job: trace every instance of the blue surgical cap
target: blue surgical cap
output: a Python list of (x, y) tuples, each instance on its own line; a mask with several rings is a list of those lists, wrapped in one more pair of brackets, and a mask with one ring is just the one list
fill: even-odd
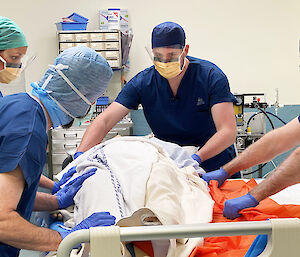
[(185, 45), (185, 33), (183, 29), (179, 24), (172, 22), (165, 22), (158, 25), (153, 29), (152, 34), (152, 48), (171, 46), (175, 45), (179, 45), (182, 47), (186, 46)]
[(18, 25), (8, 18), (0, 16), (0, 50), (4, 50), (9, 49), (21, 47), (28, 46), (25, 36), (21, 29), (20, 29)]
[[(59, 55), (56, 59), (54, 65), (58, 65), (60, 64), (68, 66), (68, 68), (61, 70), (64, 74), (81, 93), (92, 103), (105, 92), (112, 76), (113, 72), (107, 61), (99, 54), (91, 48), (82, 46), (78, 47), (73, 47), (66, 50)], [(52, 77), (45, 89), (49, 94), (61, 104), (69, 113), (75, 117), (85, 116), (89, 109), (89, 105), (78, 95), (59, 74), (53, 66), (47, 70), (42, 79), (38, 82), (38, 86), (42, 87), (47, 78), (52, 74)]]

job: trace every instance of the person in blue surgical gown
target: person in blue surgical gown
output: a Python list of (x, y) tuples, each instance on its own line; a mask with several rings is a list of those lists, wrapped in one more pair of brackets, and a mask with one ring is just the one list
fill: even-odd
[(100, 115), (94, 120), (87, 130), (77, 151), (79, 153), (87, 150), (100, 142), (113, 126), (133, 109), (137, 109), (141, 103), (147, 121), (155, 136), (159, 139), (177, 144), (181, 146), (196, 146), (195, 151), (192, 156), (206, 172), (212, 171), (228, 162), (235, 156), (232, 144), (235, 142), (236, 128), (233, 104), (235, 98), (230, 91), (228, 80), (224, 73), (214, 64), (208, 61), (188, 56), (189, 46), (186, 42), (185, 33), (181, 26), (173, 22), (164, 22), (154, 28), (152, 34), (152, 49), (151, 54), (154, 65), (140, 72), (125, 85), (114, 102)]
[(39, 251), (47, 251), (56, 250), (62, 239), (68, 234), (79, 229), (86, 229), (92, 226), (106, 226), (114, 224), (115, 218), (106, 212), (95, 213), (77, 225), (71, 230), (63, 230), (59, 232), (44, 228), (37, 227), (29, 222), (32, 211), (37, 210), (47, 211), (64, 208), (72, 205), (74, 196), (80, 188), (84, 180), (95, 173), (95, 169), (89, 170), (87, 175), (78, 177), (71, 181), (54, 195), (36, 192), (43, 168), (46, 162), (47, 130), (60, 126), (70, 126), (75, 118), (86, 115), (92, 103), (105, 91), (112, 76), (112, 71), (106, 60), (99, 54), (87, 47), (75, 47), (66, 50), (56, 58), (54, 65), (49, 68), (42, 79), (36, 83), (30, 83), (33, 88), (30, 93), (21, 93), (5, 96), (0, 99), (0, 225), (0, 255), (6, 257), (17, 257), (20, 249), (29, 249)]

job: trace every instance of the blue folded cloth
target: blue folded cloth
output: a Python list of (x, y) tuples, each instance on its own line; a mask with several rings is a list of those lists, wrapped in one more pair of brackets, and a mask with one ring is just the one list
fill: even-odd
[(255, 239), (254, 241), (247, 252), (245, 256), (246, 257), (256, 257), (261, 254), (264, 250), (267, 244), (268, 240), (268, 235), (258, 235)]

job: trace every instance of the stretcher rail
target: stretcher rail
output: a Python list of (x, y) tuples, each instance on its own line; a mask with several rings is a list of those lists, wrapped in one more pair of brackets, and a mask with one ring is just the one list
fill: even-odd
[[(272, 225), (270, 221), (254, 221), (252, 222), (243, 222), (221, 223), (200, 224), (180, 225), (149, 226), (129, 227), (120, 227), (120, 241), (137, 241), (156, 240), (178, 238), (212, 237), (224, 236), (247, 235), (272, 234)], [(79, 230), (68, 235), (61, 243), (58, 249), (57, 256), (60, 257), (69, 257), (73, 247), (78, 244), (82, 243), (86, 243), (90, 241), (90, 235), (89, 230)]]

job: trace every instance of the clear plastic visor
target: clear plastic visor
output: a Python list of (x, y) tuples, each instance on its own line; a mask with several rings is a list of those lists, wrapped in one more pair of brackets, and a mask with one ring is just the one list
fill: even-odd
[(165, 63), (172, 62), (176, 62), (180, 61), (180, 58), (185, 49), (180, 45), (173, 45), (175, 46), (161, 47), (151, 49), (151, 47), (147, 46), (145, 47), (148, 54), (152, 61), (153, 62), (161, 62)]
[(37, 57), (34, 55), (30, 55), (32, 56), (26, 55), (25, 55), (17, 60), (9, 62), (7, 61), (0, 55), (0, 72), (8, 68), (14, 68), (10, 70), (15, 70), (15, 72), (19, 74), (25, 70), (34, 60)]

